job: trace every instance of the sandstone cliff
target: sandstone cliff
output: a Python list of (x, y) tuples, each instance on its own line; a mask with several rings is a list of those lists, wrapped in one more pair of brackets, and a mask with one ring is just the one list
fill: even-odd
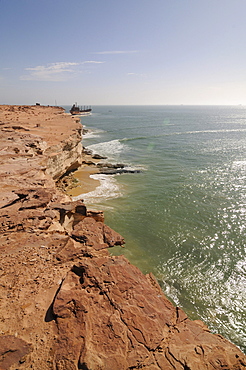
[(81, 125), (78, 119), (64, 113), (63, 109), (55, 107), (29, 106), (0, 106), (0, 125), (1, 129), (0, 158), (1, 197), (0, 204), (0, 248), (1, 254), (0, 277), (0, 369), (84, 370), (167, 369), (189, 370), (206, 369), (242, 369), (246, 367), (246, 357), (238, 348), (219, 335), (212, 334), (202, 322), (189, 320), (183, 310), (173, 306), (164, 295), (152, 274), (145, 276), (124, 258), (110, 256), (108, 248), (117, 244), (121, 246), (124, 242), (122, 237), (103, 223), (103, 213), (88, 210), (81, 201), (73, 202), (56, 188), (55, 181), (66, 172), (78, 167), (82, 160)]

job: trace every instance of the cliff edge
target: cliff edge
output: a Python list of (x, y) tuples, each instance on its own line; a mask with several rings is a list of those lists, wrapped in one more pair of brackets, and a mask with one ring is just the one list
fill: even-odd
[(246, 356), (234, 345), (219, 335), (212, 334), (203, 322), (189, 320), (180, 307), (175, 307), (165, 296), (152, 274), (145, 275), (122, 256), (112, 258), (107, 248), (125, 243), (123, 237), (103, 223), (103, 212), (88, 210), (81, 200), (74, 202), (56, 187), (56, 181), (66, 173), (79, 167), (83, 160), (81, 140), (82, 134), (80, 120), (65, 113), (62, 108), (35, 106), (6, 106), (0, 106), (0, 126), (1, 130), (0, 153), (0, 172), (1, 186), (0, 209), (0, 250), (1, 254), (0, 275), (0, 369), (69, 370), (124, 370), (131, 369), (162, 370), (246, 369)]

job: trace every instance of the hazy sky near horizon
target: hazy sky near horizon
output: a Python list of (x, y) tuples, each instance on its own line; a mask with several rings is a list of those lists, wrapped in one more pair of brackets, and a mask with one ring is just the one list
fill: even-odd
[(160, 104), (246, 104), (246, 0), (62, 0), (0, 0), (0, 104), (54, 104), (63, 105), (77, 102), (82, 105), (141, 104), (151, 105)]

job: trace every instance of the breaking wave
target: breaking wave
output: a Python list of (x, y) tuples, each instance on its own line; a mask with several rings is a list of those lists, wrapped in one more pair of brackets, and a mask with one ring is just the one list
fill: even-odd
[(83, 199), (85, 203), (93, 203), (93, 204), (102, 202), (103, 201), (114, 198), (118, 198), (122, 196), (122, 194), (121, 189), (119, 184), (115, 178), (114, 175), (94, 174), (89, 176), (96, 180), (100, 180), (100, 185), (93, 191), (86, 193), (78, 195), (80, 196), (73, 197), (74, 202), (76, 200)]
[(112, 141), (103, 142), (87, 146), (88, 149), (92, 150), (93, 153), (100, 153), (100, 155), (105, 156), (111, 158), (121, 154), (121, 153), (126, 151), (127, 149), (128, 151), (128, 146), (120, 141), (121, 140), (110, 140)]

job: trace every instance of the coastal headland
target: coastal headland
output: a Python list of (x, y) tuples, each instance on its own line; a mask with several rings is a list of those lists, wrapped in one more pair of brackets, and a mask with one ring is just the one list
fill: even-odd
[(65, 179), (73, 171), (79, 169), (84, 182), (84, 193), (97, 185), (89, 181), (89, 174), (95, 171), (95, 165), (90, 166), (90, 156), (82, 150), (82, 126), (79, 118), (66, 114), (63, 108), (38, 106), (17, 106), (1, 105), (0, 110), (1, 139), (0, 144), (0, 172), (1, 186), (0, 209), (0, 251), (1, 255), (0, 274), (0, 369), (69, 370), (123, 370), (132, 369), (161, 370), (246, 369), (246, 357), (238, 348), (220, 335), (211, 333), (203, 322), (190, 320), (182, 309), (174, 305), (166, 298), (152, 273), (145, 275), (122, 256), (112, 257), (108, 251), (111, 246), (124, 244), (124, 238), (104, 223), (103, 211), (88, 210), (82, 200), (74, 201), (61, 189)]

